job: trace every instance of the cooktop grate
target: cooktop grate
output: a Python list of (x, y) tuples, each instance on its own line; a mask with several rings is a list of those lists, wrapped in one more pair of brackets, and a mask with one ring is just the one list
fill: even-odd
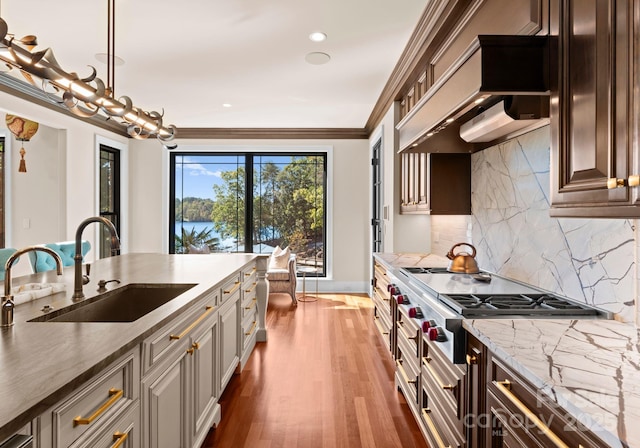
[(429, 274), (446, 273), (450, 273), (447, 268), (441, 267), (404, 267), (400, 269), (402, 269), (409, 273), (414, 274)]
[(543, 294), (455, 294), (441, 295), (439, 300), (458, 313), (466, 317), (513, 315), (524, 316), (528, 315), (565, 316), (591, 316), (600, 314), (597, 310), (565, 299), (551, 294), (541, 293)]

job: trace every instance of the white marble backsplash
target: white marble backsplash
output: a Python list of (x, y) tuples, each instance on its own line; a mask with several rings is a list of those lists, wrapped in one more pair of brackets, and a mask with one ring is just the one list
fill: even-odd
[(472, 155), (472, 241), (478, 252), (477, 258), (481, 268), (525, 282), (616, 313), (618, 319), (629, 322), (635, 321), (635, 221), (623, 219), (601, 219), (553, 218), (549, 217), (550, 159), (550, 139), (548, 126)]

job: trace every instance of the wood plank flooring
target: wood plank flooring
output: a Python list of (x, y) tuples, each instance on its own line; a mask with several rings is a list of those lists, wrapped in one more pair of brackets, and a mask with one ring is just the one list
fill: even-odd
[(218, 428), (211, 430), (202, 448), (225, 448), (248, 447), (254, 448), (333, 447), (423, 448), (427, 446), (402, 395), (393, 384), (394, 363), (373, 323), (371, 301), (367, 295), (321, 294), (317, 302), (300, 303), (293, 307), (289, 295), (271, 294), (267, 315), (268, 342), (258, 344), (242, 373), (233, 377), (221, 398), (222, 420)]

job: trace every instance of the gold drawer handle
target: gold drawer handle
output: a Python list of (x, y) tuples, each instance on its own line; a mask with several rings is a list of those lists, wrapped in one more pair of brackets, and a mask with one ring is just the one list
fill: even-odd
[(249, 310), (253, 309), (256, 305), (257, 301), (257, 298), (253, 298), (250, 305), (246, 307), (245, 306), (245, 310)]
[(429, 373), (443, 390), (455, 390), (457, 386), (450, 384), (444, 384), (440, 377), (430, 365), (432, 359), (428, 357), (423, 357), (423, 364), (427, 369)]
[(119, 448), (126, 440), (128, 436), (128, 433), (123, 433), (118, 431), (113, 434), (113, 440), (116, 441), (112, 446), (111, 448)]
[(224, 290), (223, 293), (226, 294), (233, 294), (240, 286), (241, 282), (237, 281), (235, 282), (235, 286), (229, 290)]
[(519, 399), (510, 391), (511, 383), (509, 380), (499, 381), (493, 381), (493, 383), (512, 404), (524, 415), (547, 437), (553, 442), (556, 447), (561, 448), (569, 448), (568, 446)]
[(74, 417), (73, 422), (74, 426), (81, 425), (88, 425), (90, 424), (108, 409), (117, 401), (123, 396), (123, 390), (119, 389), (111, 388), (108, 393), (110, 398), (101, 406), (90, 416), (86, 418), (80, 416)]
[(398, 370), (406, 383), (411, 384), (416, 384), (418, 379), (414, 380), (410, 380), (403, 367), (402, 366), (402, 360), (397, 360), (396, 363)]
[(245, 290), (246, 293), (250, 293), (251, 292), (256, 288), (257, 284), (257, 282), (254, 282), (250, 288)]
[(187, 327), (183, 332), (178, 335), (170, 334), (170, 340), (179, 340), (187, 334), (203, 320), (215, 309), (211, 306), (206, 306), (205, 309), (206, 311)]
[(478, 359), (476, 355), (472, 355), (468, 354), (466, 356), (466, 363), (469, 365), (474, 365), (478, 364)]
[(245, 336), (249, 336), (254, 332), (258, 322), (254, 321), (249, 331), (247, 332), (245, 332)]
[(254, 266), (251, 270), (250, 272), (246, 273), (245, 272), (245, 277), (250, 277), (255, 272), (257, 268)]
[(437, 430), (433, 421), (430, 416), (431, 410), (428, 408), (422, 408), (422, 414), (424, 419), (426, 423), (429, 428), (431, 434), (436, 441), (438, 448), (452, 448), (452, 445), (445, 445)]

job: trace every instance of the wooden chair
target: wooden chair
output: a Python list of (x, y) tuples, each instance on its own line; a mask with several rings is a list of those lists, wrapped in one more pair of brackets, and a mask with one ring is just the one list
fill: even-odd
[(286, 293), (291, 296), (293, 304), (297, 306), (296, 290), (297, 282), (296, 259), (296, 255), (292, 253), (290, 255), (288, 264), (286, 269), (279, 269), (269, 268), (266, 274), (266, 278), (268, 282), (269, 289), (269, 293)]

